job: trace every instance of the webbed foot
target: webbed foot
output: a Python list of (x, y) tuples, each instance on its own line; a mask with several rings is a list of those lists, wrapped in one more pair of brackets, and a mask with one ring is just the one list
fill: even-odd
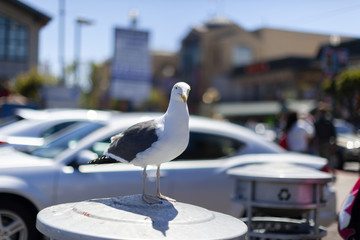
[(162, 200), (160, 199), (156, 196), (145, 194), (143, 194), (142, 197), (143, 201), (147, 203), (148, 204), (162, 204)]
[(169, 197), (165, 196), (160, 193), (158, 193), (157, 196), (160, 200), (161, 199), (171, 202), (176, 202), (176, 200)]

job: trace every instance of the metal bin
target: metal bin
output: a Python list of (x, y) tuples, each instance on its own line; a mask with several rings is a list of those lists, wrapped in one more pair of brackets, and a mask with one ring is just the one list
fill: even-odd
[[(332, 180), (332, 175), (310, 168), (302, 167), (286, 163), (267, 163), (250, 165), (229, 170), (227, 173), (236, 179), (236, 187), (233, 201), (239, 201), (246, 206), (246, 216), (245, 220), (248, 226), (248, 235), (249, 239), (319, 239), (326, 235), (326, 230), (319, 226), (317, 209), (326, 204), (326, 200), (323, 195), (323, 189), (325, 185)], [(302, 219), (298, 218), (305, 215), (306, 217)]]

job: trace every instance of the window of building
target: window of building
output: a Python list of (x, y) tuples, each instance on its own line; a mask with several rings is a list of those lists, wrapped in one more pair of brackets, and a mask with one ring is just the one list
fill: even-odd
[(26, 60), (27, 56), (28, 46), (27, 48), (28, 38), (28, 33), (27, 28), (23, 25), (13, 20), (2, 15), (0, 15), (0, 60), (4, 60), (21, 61)]
[(253, 54), (251, 48), (242, 45), (238, 45), (234, 47), (233, 52), (233, 63), (235, 67), (241, 66), (249, 64), (253, 62)]

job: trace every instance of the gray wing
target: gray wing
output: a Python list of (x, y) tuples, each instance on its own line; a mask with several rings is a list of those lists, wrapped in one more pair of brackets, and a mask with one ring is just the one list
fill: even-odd
[(156, 124), (154, 120), (150, 120), (148, 121), (139, 123), (132, 126), (126, 130), (121, 134), (114, 136), (110, 145), (108, 149), (108, 153), (110, 153), (122, 158), (130, 162), (134, 159), (139, 152), (142, 152), (149, 148), (152, 144), (158, 140), (158, 137), (156, 133)]

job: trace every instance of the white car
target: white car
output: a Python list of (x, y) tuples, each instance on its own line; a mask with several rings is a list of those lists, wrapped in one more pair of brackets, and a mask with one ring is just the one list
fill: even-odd
[(105, 122), (111, 119), (115, 115), (119, 113), (115, 112), (80, 109), (50, 109), (44, 110), (22, 109), (18, 109), (16, 116), (17, 121), (13, 121), (0, 127), (0, 146), (6, 146), (11, 145), (20, 150), (25, 150), (31, 147), (43, 145), (46, 137), (48, 137), (64, 129), (80, 122), (86, 122), (90, 121)]
[(336, 140), (337, 150), (337, 158), (335, 163), (335, 167), (342, 170), (346, 162), (358, 162), (360, 155), (360, 136), (356, 133), (355, 128), (352, 124), (349, 123), (344, 120), (338, 119), (334, 119), (334, 125), (337, 136)]
[[(103, 152), (109, 143), (110, 137), (136, 123), (159, 115), (135, 114), (123, 114), (102, 127), (90, 122), (47, 144), (28, 153), (24, 153), (10, 148), (1, 149), (0, 170), (0, 224), (18, 225), (13, 232), (18, 238), (13, 239), (37, 239), (38, 233), (35, 228), (35, 216), (38, 211), (48, 206), (61, 203), (79, 201), (89, 199), (142, 193), (142, 169), (129, 164), (114, 164), (90, 165), (86, 163)], [(254, 133), (240, 126), (229, 123), (191, 116), (190, 121), (190, 141), (187, 150), (175, 160), (161, 165), (161, 175), (162, 193), (179, 201), (195, 204), (209, 209), (226, 213), (241, 217), (244, 213), (234, 206), (231, 197), (234, 191), (235, 181), (225, 173), (229, 169), (243, 165), (257, 163), (244, 159), (239, 155), (248, 156), (248, 154), (262, 153), (267, 154), (257, 162), (278, 161), (283, 161), (318, 169), (323, 168), (326, 164), (326, 159), (307, 155), (288, 153), (274, 143), (266, 141)], [(148, 193), (155, 193), (155, 169), (149, 169), (148, 174)], [(335, 209), (324, 209), (329, 214), (324, 216), (335, 215)], [(1, 230), (7, 226), (0, 226)]]

